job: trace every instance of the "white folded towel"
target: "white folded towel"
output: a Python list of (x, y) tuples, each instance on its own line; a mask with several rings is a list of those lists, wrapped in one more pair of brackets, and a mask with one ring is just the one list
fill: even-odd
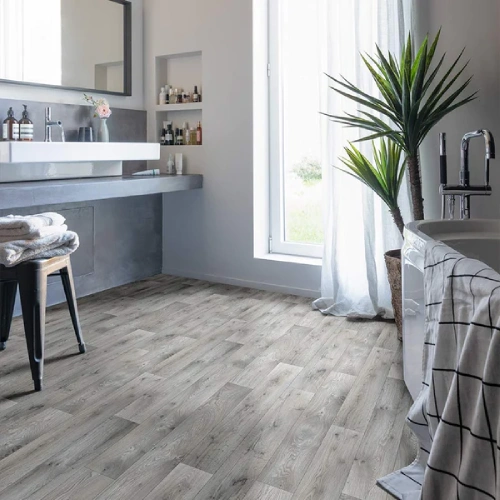
[(24, 235), (20, 236), (17, 235), (3, 236), (0, 235), (0, 243), (5, 243), (13, 241), (26, 240), (32, 240), (41, 238), (52, 235), (58, 235), (62, 234), (68, 230), (68, 225), (64, 224), (60, 226), (50, 226), (42, 227), (34, 232), (28, 235)]
[(28, 239), (40, 237), (41, 235), (40, 231), (44, 228), (63, 225), (65, 221), (64, 217), (57, 213), (50, 212), (27, 216), (11, 215), (4, 217), (0, 217), (0, 237), (5, 237), (10, 238), (9, 242), (16, 239)]
[(67, 255), (72, 253), (79, 247), (79, 239), (77, 234), (71, 231), (67, 231), (61, 234), (53, 234), (37, 239), (12, 241), (5, 243), (0, 243), (0, 263), (8, 267), (12, 267), (24, 261), (36, 259), (44, 259)]

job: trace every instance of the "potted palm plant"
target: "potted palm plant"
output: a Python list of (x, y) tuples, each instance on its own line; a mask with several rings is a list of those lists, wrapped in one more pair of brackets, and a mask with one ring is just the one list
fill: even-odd
[[(340, 115), (325, 114), (332, 119), (348, 127), (360, 128), (370, 133), (359, 141), (385, 138), (398, 146), (405, 158), (404, 164), (410, 181), (413, 220), (424, 220), (424, 202), (422, 194), (421, 172), (419, 148), (428, 133), (441, 119), (456, 109), (474, 100), (477, 93), (473, 93), (463, 97), (465, 91), (470, 83), (471, 77), (460, 84), (459, 80), (469, 62), (461, 63), (464, 51), (463, 49), (449, 67), (445, 67), (445, 53), (436, 61), (436, 52), (440, 36), (440, 30), (430, 45), (427, 36), (416, 53), (413, 49), (413, 41), (410, 33), (399, 60), (391, 53), (385, 55), (377, 45), (375, 56), (360, 56), (371, 75), (379, 92), (379, 96), (372, 96), (342, 77), (340, 79), (327, 75), (332, 82), (331, 89), (358, 104), (360, 108), (358, 115), (347, 113)], [(393, 304), (399, 305), (399, 310), (395, 312), (395, 317), (401, 317), (401, 274), (400, 251), (391, 251), (386, 254), (386, 260), (393, 299)], [(361, 159), (352, 144), (350, 150), (355, 156), (348, 155), (352, 166), (347, 165), (352, 173), (353, 159), (356, 158), (359, 167)], [(365, 176), (366, 171), (358, 171), (357, 177), (373, 189)], [(399, 175), (399, 170), (392, 168), (386, 174)], [(399, 266), (399, 274), (393, 270)], [(397, 221), (398, 227), (401, 232), (401, 224)], [(396, 184), (396, 178), (391, 181)], [(393, 297), (399, 293), (399, 297)]]
[[(362, 182), (376, 193), (388, 207), (395, 224), (403, 236), (404, 222), (398, 202), (399, 193), (404, 179), (405, 167), (402, 148), (396, 143), (388, 139), (382, 138), (379, 142), (378, 149), (376, 143), (372, 140), (373, 154), (373, 163), (352, 144), (345, 148), (346, 157), (340, 159), (344, 166), (338, 168)], [(396, 323), (398, 330), (398, 337), (401, 338), (402, 327), (401, 264), (399, 249), (387, 252), (385, 257), (392, 297), (392, 304)]]

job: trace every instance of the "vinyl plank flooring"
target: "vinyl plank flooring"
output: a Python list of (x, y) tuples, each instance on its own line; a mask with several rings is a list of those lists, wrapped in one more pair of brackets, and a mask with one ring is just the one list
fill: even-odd
[(355, 385), (349, 393), (337, 416), (335, 423), (338, 427), (343, 427), (360, 432), (364, 432), (372, 414), (376, 402), (383, 387), (392, 362), (393, 352), (379, 348), (374, 348), (366, 360), (364, 368), (356, 379)]
[(403, 421), (411, 401), (402, 379), (402, 349), (393, 324), (387, 322), (353, 321), (327, 316), (311, 309), (312, 299), (176, 277), (159, 275), (79, 300), (80, 317), (88, 352), (79, 356), (65, 305), (48, 308), (44, 392), (33, 393), (21, 318), (14, 318), (8, 349), (0, 354), (0, 500), (93, 500), (291, 500), (388, 500), (386, 494), (374, 485), (377, 477), (409, 464), (416, 455), (416, 441)]
[(315, 455), (329, 429), (332, 425), (339, 410), (348, 396), (355, 381), (354, 377), (345, 374), (333, 373), (325, 381), (322, 388), (318, 391), (298, 421), (288, 434), (285, 439), (272, 458), (259, 478), (260, 481), (286, 491), (294, 492)]
[(347, 479), (361, 437), (359, 433), (343, 428), (331, 426), (311, 464), (292, 498), (296, 500), (300, 500), (312, 498), (320, 500), (336, 500), (340, 498), (344, 484)]
[(253, 482), (259, 475), (291, 428), (303, 412), (314, 395), (294, 388), (282, 395), (218, 470), (196, 498), (196, 500), (210, 499), (215, 500), (235, 500), (242, 499), (251, 487)]
[(77, 470), (61, 484), (45, 495), (44, 496), (42, 491), (37, 492), (33, 499), (34, 500), (38, 497), (42, 500), (66, 500), (70, 499), (87, 500), (92, 500), (113, 483), (111, 479), (107, 478), (85, 468), (82, 468)]
[(376, 485), (377, 478), (382, 477), (391, 472), (394, 464), (394, 457), (397, 452), (405, 423), (405, 418), (410, 399), (403, 381), (387, 378), (383, 389), (363, 438), (363, 442), (355, 456), (355, 460), (343, 492), (354, 497), (362, 499), (368, 498), (381, 492)]
[(181, 424), (135, 463), (123, 474), (98, 499), (103, 500), (137, 500), (145, 498), (180, 462), (185, 463), (184, 457), (215, 427), (221, 422), (224, 418), (248, 393), (248, 389), (232, 384), (226, 384), (219, 392), (204, 405), (194, 412)]
[(211, 475), (205, 472), (188, 466), (181, 463), (146, 497), (146, 500), (163, 500), (167, 498), (170, 500), (193, 500), (199, 492), (211, 477)]
[(291, 500), (292, 496), (290, 493), (284, 491), (262, 483), (255, 482), (252, 487), (244, 498), (244, 500)]
[(259, 386), (252, 390), (244, 400), (214, 429), (193, 450), (184, 462), (194, 467), (213, 473), (218, 469), (269, 409), (275, 401), (287, 388), (300, 371), (300, 367), (280, 363)]

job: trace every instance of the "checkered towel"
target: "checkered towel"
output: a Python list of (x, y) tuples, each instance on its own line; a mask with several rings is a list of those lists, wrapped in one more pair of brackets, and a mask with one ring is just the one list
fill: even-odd
[(500, 499), (500, 456), (498, 442), (500, 438), (500, 275), (481, 262), (467, 258), (441, 243), (428, 245), (425, 260), (426, 325), (423, 364), (424, 375), (422, 389), (407, 417), (408, 424), (419, 440), (420, 451), (413, 464), (380, 480), (379, 485), (398, 499), (449, 500), (473, 500)]

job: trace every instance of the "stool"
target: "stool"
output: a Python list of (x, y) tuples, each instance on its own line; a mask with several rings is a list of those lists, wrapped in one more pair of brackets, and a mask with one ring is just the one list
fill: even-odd
[(40, 391), (42, 386), (44, 355), (45, 319), (47, 292), (47, 279), (49, 275), (60, 275), (78, 344), (80, 353), (84, 353), (86, 350), (81, 331), (78, 314), (70, 257), (70, 255), (46, 259), (38, 259), (24, 262), (16, 266), (10, 268), (0, 265), (0, 351), (5, 349), (9, 336), (14, 309), (17, 288), (19, 288), (27, 348), (35, 391)]

